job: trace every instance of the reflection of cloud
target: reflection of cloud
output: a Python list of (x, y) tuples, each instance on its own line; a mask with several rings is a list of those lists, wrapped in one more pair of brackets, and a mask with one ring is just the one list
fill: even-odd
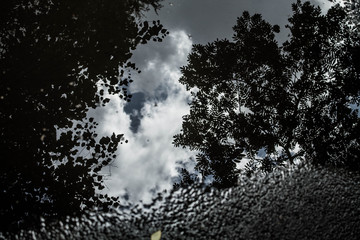
[(131, 200), (150, 200), (154, 190), (169, 189), (172, 185), (171, 179), (178, 175), (176, 169), (177, 161), (185, 161), (190, 158), (191, 153), (183, 149), (172, 147), (173, 136), (180, 131), (183, 116), (189, 112), (188, 101), (189, 95), (183, 86), (177, 82), (180, 76), (180, 66), (184, 65), (192, 44), (184, 31), (173, 32), (160, 48), (155, 48), (155, 54), (150, 54), (154, 50), (152, 45), (142, 47), (141, 52), (136, 53), (134, 57), (143, 57), (146, 61), (140, 61), (142, 73), (137, 76), (132, 91), (137, 92), (142, 91), (145, 95), (146, 100), (141, 106), (140, 112), (142, 117), (136, 133), (131, 131), (130, 111), (124, 111), (124, 102), (115, 96), (110, 96), (111, 101), (105, 108), (96, 110), (96, 115), (101, 117), (99, 131), (103, 134), (108, 135), (112, 133), (124, 133), (128, 143), (119, 146), (117, 159), (109, 169), (111, 174), (106, 181), (110, 194), (115, 195), (129, 194)]
[[(147, 199), (151, 197), (151, 190), (160, 190), (171, 186), (170, 178), (176, 175), (176, 161), (187, 160), (192, 154), (188, 152), (172, 146), (172, 137), (180, 131), (183, 115), (188, 114), (189, 109), (187, 103), (188, 94), (178, 82), (180, 75), (180, 67), (186, 65), (186, 59), (193, 42), (204, 44), (218, 39), (226, 38), (231, 39), (233, 32), (232, 28), (236, 23), (236, 18), (240, 16), (245, 9), (253, 13), (261, 13), (265, 20), (281, 26), (280, 42), (288, 35), (284, 28), (291, 9), (291, 1), (285, 0), (263, 1), (250, 1), (229, 0), (225, 3), (221, 0), (190, 0), (172, 1), (164, 0), (164, 8), (159, 12), (159, 16), (151, 16), (152, 12), (146, 13), (149, 19), (159, 19), (171, 33), (162, 43), (150, 43), (138, 47), (132, 59), (143, 73), (132, 77), (135, 81), (130, 87), (131, 92), (140, 94), (133, 104), (128, 106), (124, 112), (124, 102), (113, 96), (107, 107), (95, 110), (93, 114), (101, 118), (99, 129), (103, 134), (124, 133), (129, 142), (128, 144), (120, 145), (116, 161), (111, 168), (111, 175), (106, 182), (109, 188), (110, 193), (115, 195), (128, 193), (131, 200)], [(318, 2), (321, 7), (328, 5), (326, 0), (312, 0)], [(132, 122), (137, 115), (136, 123)], [(130, 131), (136, 129), (136, 133)], [(133, 114), (132, 119), (129, 114)], [(134, 108), (137, 112), (133, 113)]]
[(335, 4), (328, 0), (312, 0), (311, 3), (315, 4), (321, 7), (323, 14), (325, 14), (329, 8)]
[(143, 92), (149, 97), (155, 97), (159, 98), (162, 92), (168, 93), (169, 89), (172, 85), (176, 84), (180, 75), (179, 68), (186, 64), (187, 55), (191, 49), (192, 43), (184, 31), (173, 31), (161, 44), (149, 43), (148, 45), (140, 46), (134, 54), (134, 60), (142, 71), (142, 73), (134, 77), (135, 82), (131, 86), (131, 92)]
[(174, 96), (172, 94), (166, 101), (158, 103), (157, 107), (151, 102), (147, 102), (142, 110), (144, 118), (142, 119), (140, 127), (137, 134), (127, 134), (126, 137), (129, 141), (129, 143), (120, 147), (118, 152), (117, 169), (113, 169), (112, 175), (110, 180), (107, 184), (112, 194), (121, 194), (125, 188), (129, 191), (130, 195), (133, 199), (146, 198), (149, 196), (148, 190), (157, 187), (160, 189), (168, 188), (172, 185), (170, 179), (177, 175), (176, 168), (176, 161), (189, 159), (190, 155), (187, 151), (172, 147), (172, 136), (179, 132), (182, 120), (181, 116), (187, 113), (188, 110), (184, 96), (179, 94)]

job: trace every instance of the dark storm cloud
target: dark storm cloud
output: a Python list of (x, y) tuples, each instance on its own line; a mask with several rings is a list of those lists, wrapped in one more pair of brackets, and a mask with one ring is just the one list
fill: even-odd
[(163, 2), (164, 8), (160, 11), (158, 17), (154, 12), (149, 13), (147, 17), (150, 19), (158, 19), (170, 30), (181, 29), (191, 35), (195, 43), (205, 43), (217, 39), (226, 38), (231, 39), (233, 35), (232, 27), (235, 25), (237, 17), (240, 17), (245, 10), (253, 14), (256, 13), (261, 13), (265, 19), (273, 24), (277, 24), (281, 26), (285, 25), (287, 17), (291, 9), (291, 1), (287, 0), (257, 0), (253, 1), (233, 0), (177, 0), (169, 1), (167, 0)]
[[(291, 12), (291, 4), (297, 0), (207, 0), (165, 0), (163, 3), (164, 7), (159, 11), (157, 16), (153, 11), (147, 14), (148, 19), (160, 19), (164, 26), (170, 30), (183, 30), (192, 37), (194, 43), (205, 43), (218, 39), (226, 38), (231, 39), (233, 35), (232, 27), (236, 24), (236, 19), (242, 15), (243, 11), (248, 11), (252, 14), (258, 13), (262, 14), (263, 18), (273, 24), (278, 24), (281, 28), (284, 34), (280, 34), (282, 42), (287, 34), (284, 27)], [(311, 3), (318, 4), (322, 7), (330, 4), (325, 0), (312, 0)]]

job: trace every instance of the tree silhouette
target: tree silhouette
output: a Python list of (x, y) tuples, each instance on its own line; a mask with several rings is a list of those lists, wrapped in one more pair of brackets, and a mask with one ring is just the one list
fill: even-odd
[(113, 0), (79, 1), (59, 0), (15, 0), (2, 3), (0, 25), (0, 130), (0, 140), (2, 165), (0, 172), (1, 191), (0, 224), (0, 231), (14, 231), (20, 228), (32, 225), (39, 216), (59, 218), (71, 214), (79, 214), (88, 209), (96, 207), (106, 210), (112, 205), (118, 205), (118, 199), (95, 192), (104, 188), (103, 176), (99, 171), (114, 160), (118, 143), (123, 141), (123, 135), (97, 136), (95, 129), (97, 125), (93, 118), (86, 118), (87, 110), (110, 102), (106, 94), (115, 94), (127, 101), (131, 98), (126, 89), (131, 80), (131, 71), (139, 71), (134, 64), (130, 62), (131, 52), (137, 45), (146, 43), (151, 40), (160, 41), (167, 33), (159, 21), (151, 23), (140, 20), (141, 12), (148, 10), (150, 5), (157, 11), (160, 7), (160, 0), (133, 0), (125, 1)]
[(198, 152), (196, 169), (204, 177), (211, 175), (214, 179), (213, 185), (219, 187), (233, 186), (237, 181), (238, 172), (236, 164), (245, 158), (249, 160), (247, 170), (251, 173), (252, 169), (259, 167), (265, 171), (271, 171), (273, 167), (286, 161), (292, 163), (297, 160), (308, 161), (314, 164), (344, 166), (359, 170), (360, 165), (357, 159), (359, 155), (360, 129), (358, 111), (350, 106), (359, 106), (359, 71), (358, 64), (359, 38), (352, 33), (347, 21), (346, 12), (338, 4), (332, 8), (323, 16), (320, 9), (307, 2), (303, 3), (298, 1), (292, 5), (293, 13), (289, 20), (290, 39), (281, 46), (275, 41), (275, 35), (280, 29), (278, 25), (273, 26), (262, 19), (260, 14), (251, 15), (245, 11), (235, 24), (233, 41), (226, 40), (217, 40), (206, 45), (195, 45), (188, 58), (188, 65), (182, 68), (182, 76), (180, 80), (191, 92), (193, 98), (190, 104), (190, 114), (183, 116), (182, 132), (174, 136), (174, 146), (187, 147)]

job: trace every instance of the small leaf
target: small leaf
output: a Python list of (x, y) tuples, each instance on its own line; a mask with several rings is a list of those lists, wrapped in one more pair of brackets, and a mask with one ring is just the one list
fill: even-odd
[(151, 235), (151, 240), (160, 240), (161, 238), (161, 230), (160, 230), (156, 232)]

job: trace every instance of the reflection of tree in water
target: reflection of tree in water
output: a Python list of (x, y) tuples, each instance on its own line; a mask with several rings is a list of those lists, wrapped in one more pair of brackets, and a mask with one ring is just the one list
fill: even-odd
[(131, 52), (140, 44), (144, 44), (151, 40), (160, 41), (168, 33), (159, 22), (150, 23), (141, 21), (141, 13), (151, 8), (160, 9), (160, 0), (134, 0), (130, 1), (108, 0), (89, 1), (85, 0), (72, 1), (68, 0), (57, 1), (39, 0), (28, 1), (18, 0), (2, 2), (0, 25), (0, 57), (1, 75), (0, 90), (0, 106), (1, 152), (2, 166), (0, 172), (1, 189), (0, 196), (2, 203), (0, 210), (0, 230), (12, 230), (32, 223), (28, 220), (38, 215), (58, 217), (80, 212), (95, 206), (105, 210), (112, 204), (117, 204), (117, 199), (95, 193), (95, 189), (103, 189), (103, 179), (99, 171), (114, 160), (118, 143), (124, 138), (120, 135), (97, 137), (95, 130), (97, 124), (93, 118), (85, 119), (87, 110), (107, 103), (110, 100), (104, 97), (107, 93), (117, 95), (125, 100), (132, 98), (127, 91), (127, 87), (132, 81), (128, 73), (132, 70), (139, 71), (134, 64), (130, 62)]
[[(322, 14), (320, 9), (307, 2), (298, 1), (292, 5), (293, 13), (287, 26), (291, 33), (288, 40), (280, 46), (276, 41), (275, 34), (281, 30), (278, 25), (273, 26), (264, 20), (259, 13), (251, 16), (246, 10), (234, 26), (234, 40), (219, 40), (203, 45), (195, 45), (188, 58), (188, 65), (182, 68), (182, 76), (179, 81), (189, 89), (196, 88), (192, 95), (189, 114), (183, 117), (182, 132), (174, 137), (174, 145), (198, 151), (196, 169), (203, 177), (214, 176), (213, 186), (225, 188), (236, 185), (238, 178), (237, 163), (244, 158), (248, 160), (247, 169), (250, 175), (258, 166), (265, 171), (270, 171), (276, 166), (286, 162), (307, 161), (317, 165), (348, 168), (352, 170), (360, 170), (359, 156), (360, 142), (360, 120), (357, 109), (351, 109), (351, 105), (360, 105), (359, 64), (359, 37), (348, 24), (347, 10), (337, 5), (333, 6), (326, 14)], [(188, 173), (181, 172), (185, 179), (189, 179)], [(266, 153), (261, 159), (258, 155), (262, 151)]]

